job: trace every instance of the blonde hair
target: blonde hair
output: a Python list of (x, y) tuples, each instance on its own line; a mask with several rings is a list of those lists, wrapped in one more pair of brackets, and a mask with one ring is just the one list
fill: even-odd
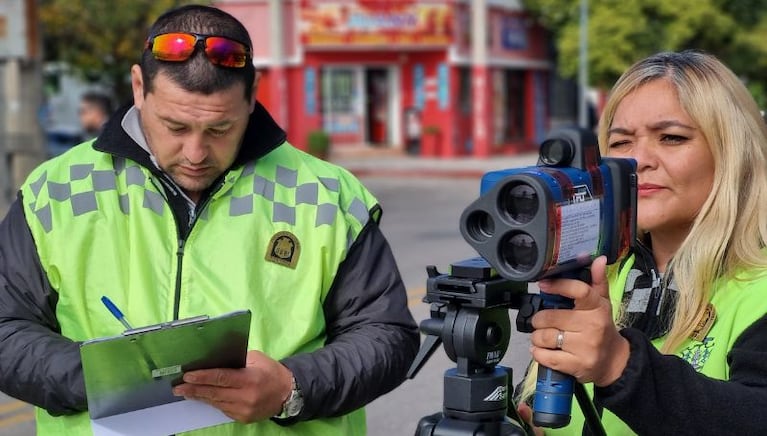
[(616, 109), (624, 97), (647, 83), (657, 80), (665, 80), (675, 88), (682, 107), (698, 127), (709, 145), (714, 162), (714, 176), (712, 189), (696, 218), (689, 233), (668, 265), (679, 291), (676, 307), (670, 330), (661, 351), (671, 354), (691, 334), (711, 299), (715, 281), (725, 276), (735, 278), (737, 272), (744, 268), (767, 268), (767, 259), (762, 250), (767, 240), (767, 163), (767, 127), (753, 98), (738, 77), (714, 56), (696, 51), (685, 51), (677, 53), (659, 53), (636, 63), (624, 73), (614, 85), (601, 117), (598, 134), (601, 152), (607, 154), (608, 130), (611, 126)]
[[(675, 88), (682, 107), (697, 125), (708, 143), (714, 162), (714, 176), (712, 189), (696, 218), (689, 233), (671, 260), (668, 271), (673, 271), (673, 278), (679, 291), (671, 327), (661, 351), (672, 354), (690, 335), (711, 300), (715, 281), (724, 277), (736, 279), (739, 271), (750, 268), (767, 269), (767, 258), (763, 251), (767, 237), (767, 132), (767, 126), (753, 98), (738, 77), (714, 56), (697, 51), (657, 53), (636, 63), (621, 76), (612, 89), (600, 119), (598, 136), (602, 156), (607, 154), (608, 135), (617, 107), (626, 96), (651, 81), (666, 80)], [(531, 368), (524, 384), (522, 399), (530, 398), (535, 388), (535, 368)]]

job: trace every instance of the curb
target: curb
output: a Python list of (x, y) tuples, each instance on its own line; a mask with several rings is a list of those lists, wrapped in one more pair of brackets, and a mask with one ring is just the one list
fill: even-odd
[(406, 169), (384, 168), (364, 168), (344, 167), (357, 177), (383, 177), (406, 178), (468, 178), (477, 179), (482, 177), (488, 171), (472, 169), (457, 169), (453, 170), (447, 169)]

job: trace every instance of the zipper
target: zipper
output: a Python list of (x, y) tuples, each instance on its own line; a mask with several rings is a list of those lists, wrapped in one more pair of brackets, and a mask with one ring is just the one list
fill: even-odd
[(177, 250), (176, 254), (177, 258), (177, 269), (174, 292), (173, 320), (179, 320), (182, 270), (185, 246), (188, 239), (199, 217), (203, 212), (212, 198), (221, 188), (224, 184), (225, 178), (222, 177), (215, 188), (192, 213), (185, 233), (184, 235), (178, 224), (178, 220), (176, 220), (179, 236)]

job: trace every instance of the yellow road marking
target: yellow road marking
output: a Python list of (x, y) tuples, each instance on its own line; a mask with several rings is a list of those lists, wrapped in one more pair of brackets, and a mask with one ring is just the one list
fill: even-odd
[(10, 416), (6, 418), (0, 420), (0, 428), (5, 428), (13, 426), (22, 423), (32, 421), (34, 418), (34, 413), (35, 412), (31, 411), (26, 412)]
[(4, 404), (0, 404), (0, 414), (6, 414), (25, 407), (29, 404), (16, 400), (14, 401), (10, 401)]
[(407, 291), (408, 301), (408, 306), (411, 307), (416, 304), (423, 304), (422, 300), (426, 293), (426, 289), (422, 287), (413, 289)]

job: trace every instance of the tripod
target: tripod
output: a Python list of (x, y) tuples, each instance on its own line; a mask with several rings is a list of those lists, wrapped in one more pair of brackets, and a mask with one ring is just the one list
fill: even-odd
[[(517, 282), (498, 277), (484, 258), (476, 257), (451, 264), (450, 274), (440, 274), (434, 266), (428, 266), (427, 294), (423, 301), (431, 303), (430, 318), (421, 322), (420, 328), (427, 336), (406, 376), (412, 379), (442, 342), (447, 356), (458, 365), (446, 371), (444, 377), (443, 411), (424, 417), (419, 422), (414, 436), (511, 436), (533, 434), (526, 424), (521, 420), (513, 407), (508, 407), (509, 390), (508, 385), (512, 377), (512, 369), (498, 366), (508, 346), (511, 330), (508, 309), (519, 309), (516, 321), (517, 331), (529, 333), (533, 331), (531, 317), (544, 306), (541, 296), (527, 293), (527, 282)], [(585, 415), (586, 424), (593, 434), (604, 435), (598, 415), (582, 385), (576, 384), (574, 393)]]
[(511, 307), (513, 299), (527, 293), (527, 284), (492, 277), (492, 268), (481, 258), (473, 258), (452, 265), (451, 275), (440, 274), (434, 266), (427, 267), (428, 278), (426, 302), (431, 303), (431, 318), (424, 320), (420, 327), (427, 337), (407, 375), (412, 379), (442, 342), (449, 359), (457, 363), (457, 367), (446, 371), (444, 378), (443, 412), (421, 418), (415, 436), (482, 435), (486, 436), (527, 435), (513, 409), (508, 407), (508, 384), (513, 375), (511, 369), (498, 366), (508, 346), (511, 329), (507, 307)]

